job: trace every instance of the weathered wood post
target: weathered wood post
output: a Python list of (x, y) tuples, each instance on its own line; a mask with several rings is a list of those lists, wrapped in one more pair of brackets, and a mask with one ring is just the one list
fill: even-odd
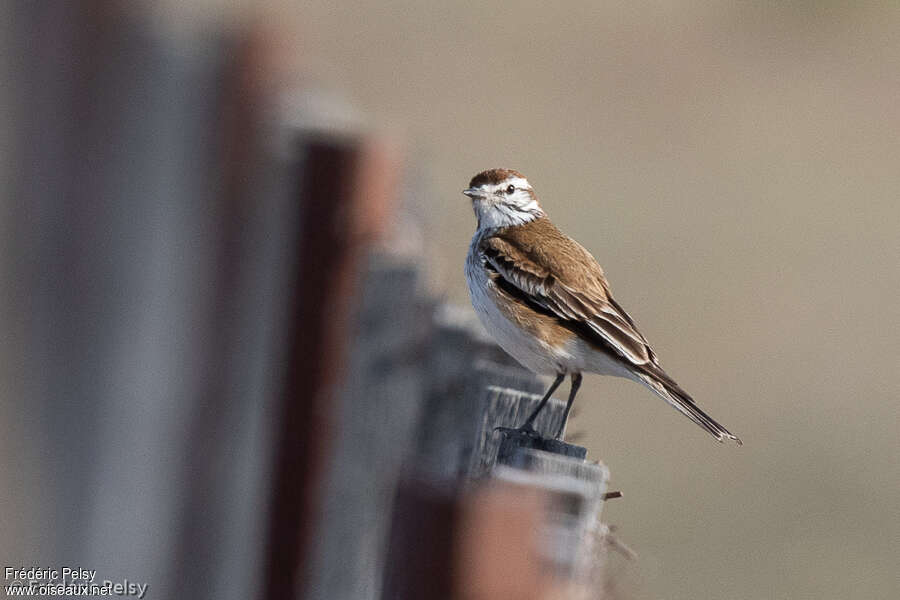
[(265, 598), (297, 598), (298, 580), (308, 569), (311, 541), (320, 513), (322, 491), (327, 482), (328, 459), (333, 449), (333, 433), (337, 428), (336, 400), (348, 351), (351, 318), (355, 310), (360, 271), (371, 245), (383, 226), (390, 199), (382, 182), (390, 178), (383, 171), (390, 170), (377, 148), (358, 139), (343, 140), (308, 132), (297, 141), (299, 178), (296, 195), (301, 211), (301, 229), (296, 240), (296, 262), (288, 310), (288, 345), (283, 387), (275, 411), (280, 436), (275, 450), (265, 578), (260, 595)]
[[(605, 531), (599, 517), (608, 478), (606, 467), (585, 460), (586, 448), (549, 438), (559, 427), (566, 404), (552, 397), (534, 424), (538, 436), (515, 432), (539, 402), (548, 384), (517, 365), (469, 325), (444, 317), (436, 324), (432, 356), (426, 371), (432, 378), (411, 474), (401, 483), (394, 507), (382, 600), (401, 600), (416, 598), (563, 598), (573, 600), (593, 597), (605, 546), (598, 543)], [(503, 567), (503, 559), (492, 555), (498, 552), (519, 562), (515, 575)], [(532, 582), (520, 594), (510, 595), (520, 581)], [(522, 508), (526, 498), (533, 502), (529, 511)], [(518, 535), (524, 531), (536, 532), (536, 537)], [(496, 570), (479, 568), (485, 564), (496, 565)], [(510, 537), (515, 543), (496, 545)]]
[(523, 447), (516, 450), (507, 462), (496, 466), (493, 472), (494, 479), (541, 491), (546, 498), (543, 536), (539, 545), (539, 551), (549, 569), (559, 582), (560, 596), (572, 600), (593, 598), (602, 581), (602, 571), (605, 560), (605, 546), (601, 545), (606, 531), (600, 517), (609, 475), (608, 469), (604, 465), (546, 451)]
[(549, 401), (536, 420), (534, 426), (540, 437), (518, 433), (513, 428), (520, 426), (537, 406), (541, 395), (489, 385), (481, 391), (482, 403), (479, 423), (469, 469), (469, 477), (480, 478), (487, 475), (496, 462), (504, 463), (511, 461), (518, 448), (534, 448), (581, 458), (586, 455), (586, 449), (546, 437), (558, 429), (565, 407), (564, 403), (554, 398)]
[(490, 386), (484, 390), (485, 400), (476, 445), (470, 464), (470, 476), (479, 479), (491, 478), (526, 489), (540, 491), (545, 499), (543, 535), (538, 543), (539, 551), (549, 572), (556, 582), (550, 597), (574, 600), (593, 597), (601, 579), (604, 548), (599, 544), (604, 530), (599, 518), (605, 495), (609, 473), (605, 466), (585, 460), (586, 448), (542, 436), (558, 429), (564, 408), (563, 402), (552, 398), (536, 421), (535, 428), (542, 437), (497, 427), (515, 427), (521, 424), (540, 399), (539, 395)]

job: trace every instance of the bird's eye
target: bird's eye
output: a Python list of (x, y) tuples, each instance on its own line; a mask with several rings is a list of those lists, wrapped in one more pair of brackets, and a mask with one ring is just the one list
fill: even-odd
[(507, 194), (511, 194), (514, 193), (515, 189), (515, 186), (511, 184), (508, 187), (507, 185), (506, 192)]

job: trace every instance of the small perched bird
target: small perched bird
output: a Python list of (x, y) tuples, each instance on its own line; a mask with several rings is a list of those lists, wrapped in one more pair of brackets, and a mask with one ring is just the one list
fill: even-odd
[(656, 355), (631, 318), (613, 298), (601, 267), (589, 252), (554, 226), (540, 206), (531, 185), (521, 173), (507, 169), (493, 169), (476, 174), (463, 194), (471, 198), (478, 225), (467, 255), (465, 272), (472, 303), (482, 323), (503, 349), (527, 368), (538, 374), (555, 375), (555, 379), (537, 407), (519, 430), (534, 435), (534, 420), (567, 374), (571, 376), (571, 387), (562, 422), (555, 438), (561, 437), (584, 372), (625, 377), (643, 384), (720, 441), (728, 438), (740, 444), (740, 440), (698, 407), (690, 396), (660, 367)]

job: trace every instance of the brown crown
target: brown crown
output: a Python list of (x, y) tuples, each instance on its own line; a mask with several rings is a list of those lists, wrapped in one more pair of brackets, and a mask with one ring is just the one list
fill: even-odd
[(493, 185), (498, 184), (511, 177), (516, 177), (525, 179), (525, 176), (515, 170), (498, 168), (484, 171), (473, 177), (470, 182), (469, 187), (478, 187), (487, 184)]

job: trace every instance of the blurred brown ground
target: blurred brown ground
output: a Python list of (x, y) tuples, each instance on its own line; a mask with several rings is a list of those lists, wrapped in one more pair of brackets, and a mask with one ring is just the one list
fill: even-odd
[(278, 10), (303, 30), (301, 65), (310, 81), (349, 95), (376, 128), (406, 137), (429, 182), (420, 210), (428, 216), (429, 283), (456, 301), (467, 302), (461, 264), (475, 223), (465, 197), (459, 193), (473, 173), (489, 167), (510, 166), (526, 173), (555, 222), (590, 249), (605, 267), (619, 301), (631, 312), (671, 373), (717, 418), (746, 441), (743, 448), (720, 446), (636, 384), (588, 377), (571, 431), (587, 432), (583, 442), (610, 466), (616, 487), (627, 495), (609, 506), (607, 516), (641, 558), (628, 572), (634, 597), (671, 599), (892, 598), (900, 596), (900, 447), (897, 374), (900, 357), (900, 201), (900, 5), (891, 2), (859, 4), (808, 1), (780, 4), (694, 2), (579, 2), (562, 7), (551, 3), (331, 2), (278, 0)]

